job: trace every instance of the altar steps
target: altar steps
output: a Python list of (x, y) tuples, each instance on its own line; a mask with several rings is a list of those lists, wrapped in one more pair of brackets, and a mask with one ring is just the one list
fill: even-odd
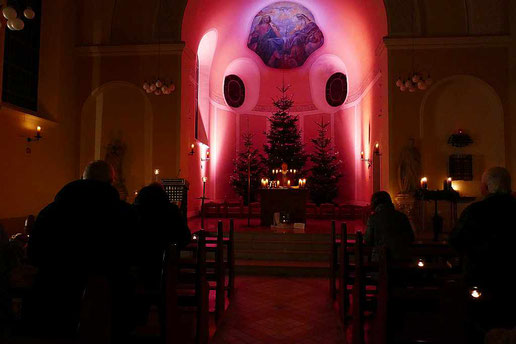
[(328, 234), (306, 234), (284, 233), (244, 232), (237, 232), (235, 235), (235, 254), (236, 262), (235, 269), (237, 274), (254, 275), (311, 276), (323, 277), (328, 275), (329, 271), (330, 237)]

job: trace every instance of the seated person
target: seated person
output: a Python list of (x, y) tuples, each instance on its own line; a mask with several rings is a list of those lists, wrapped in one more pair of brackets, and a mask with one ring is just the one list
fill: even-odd
[(396, 210), (388, 193), (384, 191), (380, 191), (372, 194), (371, 207), (374, 213), (368, 219), (366, 232), (364, 238), (366, 245), (371, 246), (385, 246), (391, 258), (395, 260), (401, 260), (407, 258), (408, 249), (415, 238), (411, 225), (406, 215)]
[(467, 288), (477, 286), (482, 293), (483, 304), (486, 308), (481, 313), (487, 316), (481, 320), (479, 314), (477, 320), (483, 323), (485, 330), (495, 327), (516, 327), (516, 296), (514, 292), (514, 279), (513, 273), (516, 260), (514, 253), (514, 247), (516, 240), (516, 200), (511, 194), (511, 178), (509, 173), (505, 168), (497, 167), (488, 170), (483, 174), (481, 188), (484, 199), (469, 206), (463, 211), (457, 224), (450, 236), (450, 244), (464, 255), (464, 278)]
[(57, 194), (54, 201), (42, 210), (37, 217), (27, 248), (27, 253), (31, 263), (39, 269), (35, 279), (32, 294), (27, 301), (24, 317), (30, 330), (39, 335), (62, 336), (67, 337), (75, 335), (77, 331), (82, 297), (89, 275), (105, 276), (117, 292), (113, 294), (114, 300), (127, 295), (126, 290), (130, 264), (129, 260), (134, 251), (134, 233), (131, 229), (134, 222), (130, 206), (120, 200), (118, 191), (112, 186), (114, 175), (112, 167), (104, 161), (94, 161), (87, 166), (81, 180), (74, 181), (64, 186)]
[(163, 257), (163, 253), (167, 246), (172, 243), (176, 243), (180, 249), (187, 245), (191, 238), (191, 233), (179, 208), (174, 204), (170, 203), (168, 197), (161, 184), (154, 183), (143, 188), (139, 191), (134, 203), (135, 208), (138, 218), (138, 223), (141, 234), (139, 240), (139, 244), (141, 280), (143, 282), (146, 289), (159, 290)]

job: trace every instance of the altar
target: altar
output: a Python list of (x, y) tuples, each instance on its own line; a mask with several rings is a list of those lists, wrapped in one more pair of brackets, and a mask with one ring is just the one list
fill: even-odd
[(261, 202), (261, 212), (260, 217), (262, 226), (269, 226), (273, 224), (274, 213), (281, 212), (288, 213), (291, 223), (306, 223), (306, 203), (308, 195), (308, 190), (303, 188), (299, 189), (289, 188), (265, 188), (259, 190)]

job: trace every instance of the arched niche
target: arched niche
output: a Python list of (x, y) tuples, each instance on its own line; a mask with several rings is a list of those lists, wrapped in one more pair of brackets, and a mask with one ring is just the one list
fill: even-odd
[[(431, 188), (442, 188), (442, 181), (447, 177), (448, 169), (448, 159), (451, 154), (471, 154), (473, 158), (473, 181), (454, 183), (455, 187), (464, 195), (479, 196), (481, 175), (485, 169), (494, 166), (505, 166), (504, 112), (500, 98), (491, 86), (477, 77), (466, 75), (457, 75), (445, 79), (436, 84), (428, 91), (423, 100), (420, 115), (420, 136), (422, 144), (422, 158), (423, 172), (429, 179)], [(462, 148), (454, 148), (446, 142), (451, 134), (456, 133), (459, 129), (470, 135), (474, 142), (469, 146)]]
[(203, 35), (198, 46), (197, 53), (197, 68), (196, 72), (197, 84), (197, 102), (196, 125), (196, 138), (205, 144), (209, 144), (210, 122), (210, 91), (211, 73), (213, 60), (217, 46), (218, 34), (216, 29), (211, 29)]
[(327, 101), (326, 93), (329, 79), (336, 73), (341, 73), (347, 76), (347, 72), (345, 64), (338, 56), (330, 54), (326, 54), (321, 56), (315, 61), (311, 67), (309, 76), (311, 96), (315, 106), (322, 112), (329, 113), (335, 113), (343, 108), (343, 103), (339, 106), (331, 106)]
[[(232, 110), (240, 114), (251, 112), (258, 102), (260, 91), (260, 89), (255, 86), (260, 84), (260, 71), (255, 61), (249, 58), (238, 58), (230, 63), (226, 69), (224, 76), (225, 78), (229, 75), (236, 75), (243, 81), (245, 88), (245, 99), (242, 105), (237, 108), (231, 107)], [(222, 85), (222, 94), (224, 94), (224, 85)], [(228, 107), (227, 101), (225, 100)]]
[(110, 82), (94, 90), (82, 106), (81, 116), (80, 149), (80, 166), (81, 172), (89, 161), (105, 158), (107, 145), (118, 139), (126, 146), (122, 169), (125, 184), (128, 194), (132, 195), (138, 189), (152, 181), (152, 156), (153, 114), (150, 102), (146, 94), (139, 88), (127, 82)]

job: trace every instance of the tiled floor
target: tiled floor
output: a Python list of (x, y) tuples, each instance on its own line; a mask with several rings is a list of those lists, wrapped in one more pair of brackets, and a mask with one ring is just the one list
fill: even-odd
[(298, 344), (319, 343), (344, 343), (344, 333), (329, 296), (327, 279), (319, 278), (265, 277), (254, 277), (238, 276), (237, 281), (237, 291), (226, 313), (213, 338), (212, 343), (229, 344), (235, 343), (244, 344), (271, 344), (280, 343), (285, 344), (294, 343)]

